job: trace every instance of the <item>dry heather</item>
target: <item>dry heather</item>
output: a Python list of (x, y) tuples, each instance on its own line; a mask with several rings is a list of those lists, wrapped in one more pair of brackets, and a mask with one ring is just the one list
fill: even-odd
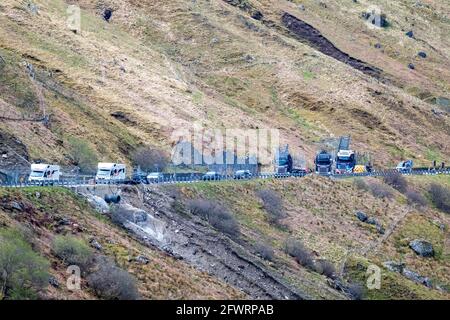
[[(413, 282), (400, 275), (383, 268), (383, 263), (389, 261), (404, 262), (409, 269), (429, 278), (436, 285), (448, 291), (450, 263), (448, 252), (448, 228), (450, 221), (448, 215), (433, 208), (416, 208), (408, 205), (406, 196), (392, 189), (394, 197), (381, 199), (375, 197), (369, 192), (357, 189), (351, 181), (338, 181), (317, 177), (310, 177), (298, 180), (246, 182), (241, 184), (221, 183), (190, 185), (180, 189), (186, 199), (201, 197), (216, 201), (220, 201), (234, 212), (241, 227), (242, 238), (251, 243), (264, 243), (274, 248), (276, 263), (266, 262), (269, 267), (274, 267), (290, 282), (313, 297), (334, 297), (326, 283), (326, 278), (318, 275), (301, 267), (284, 253), (285, 240), (289, 238), (298, 239), (312, 252), (314, 260), (324, 259), (333, 263), (340, 274), (343, 270), (345, 279), (364, 283), (367, 266), (371, 263), (382, 267), (382, 290), (366, 290), (365, 296), (369, 299), (426, 299), (431, 298), (448, 299), (448, 293), (438, 290), (430, 290), (424, 286)], [(282, 194), (283, 206), (288, 216), (280, 221), (281, 226), (272, 224), (257, 193), (266, 189), (277, 191)], [(423, 239), (432, 243), (436, 252), (435, 259), (419, 258), (408, 246), (409, 242), (415, 239)], [(379, 233), (376, 226), (359, 221), (356, 216), (356, 211), (362, 211), (370, 217), (376, 219), (385, 231), (384, 235)], [(410, 187), (425, 194), (416, 178), (408, 179)], [(429, 182), (449, 183), (448, 178), (436, 177), (425, 179)]]
[[(5, 0), (0, 5), (0, 54), (7, 63), (0, 62), (0, 115), (19, 116), (36, 113), (43, 102), (52, 115), (49, 129), (38, 123), (1, 120), (0, 130), (14, 135), (26, 144), (31, 157), (69, 163), (68, 141), (73, 135), (84, 139), (102, 160), (113, 159), (128, 161), (129, 153), (141, 144), (154, 144), (170, 150), (172, 130), (200, 121), (209, 127), (280, 128), (283, 140), (309, 160), (320, 146), (322, 140), (344, 134), (352, 134), (355, 150), (374, 152), (378, 165), (386, 165), (408, 156), (428, 166), (430, 159), (445, 160), (450, 153), (448, 116), (433, 114), (432, 109), (436, 107), (424, 100), (446, 95), (449, 90), (449, 27), (445, 17), (449, 5), (439, 1), (430, 1), (417, 7), (410, 1), (382, 1), (381, 6), (391, 24), (387, 29), (369, 30), (360, 15), (372, 3), (368, 1), (349, 2), (327, 1), (325, 6), (316, 1), (302, 1), (306, 10), (299, 10), (298, 1), (194, 1), (119, 1)], [(381, 81), (364, 74), (318, 51), (307, 42), (298, 40), (283, 24), (282, 17), (285, 11), (315, 27), (337, 47), (351, 56), (383, 70)], [(81, 8), (81, 32), (76, 34), (67, 29), (67, 4), (78, 4)], [(33, 63), (36, 73), (37, 84), (30, 81), (25, 70), (25, 62)], [(101, 11), (107, 7), (114, 9), (112, 20), (108, 23), (101, 19)], [(27, 3), (36, 3), (38, 10), (37, 15), (28, 9)], [(413, 28), (416, 39), (409, 39), (404, 33)], [(418, 51), (427, 51), (427, 59), (417, 58)], [(407, 69), (410, 62), (415, 63), (415, 70)], [(374, 48), (375, 43), (381, 43), (382, 49)], [(262, 18), (255, 15), (256, 10), (262, 12)], [(239, 8), (228, 3), (242, 3)]]
[[(64, 234), (73, 235), (88, 242), (94, 238), (103, 248), (99, 254), (103, 254), (113, 259), (118, 265), (132, 274), (136, 279), (139, 292), (143, 299), (233, 299), (246, 298), (245, 294), (210, 276), (191, 267), (185, 263), (177, 260), (159, 251), (142, 245), (129, 236), (126, 232), (115, 226), (105, 217), (92, 210), (86, 201), (63, 189), (36, 189), (30, 188), (23, 191), (12, 191), (4, 190), (0, 191), (0, 227), (26, 228), (35, 246), (35, 250), (51, 262), (50, 274), (58, 280), (60, 287), (56, 288), (50, 285), (39, 295), (44, 299), (96, 299), (93, 290), (86, 284), (86, 279), (82, 280), (82, 290), (69, 291), (65, 285), (67, 280), (66, 266), (56, 257), (51, 249), (53, 240), (57, 235)], [(19, 203), (25, 210), (21, 211), (12, 209), (7, 205), (13, 201)], [(135, 261), (136, 257), (141, 255), (149, 259), (149, 264), (142, 264)]]

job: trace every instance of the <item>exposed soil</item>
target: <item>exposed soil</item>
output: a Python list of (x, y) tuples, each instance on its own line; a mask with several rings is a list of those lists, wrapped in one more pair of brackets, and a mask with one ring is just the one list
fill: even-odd
[[(143, 242), (155, 246), (178, 258), (186, 261), (197, 268), (215, 276), (246, 293), (251, 297), (257, 299), (307, 299), (308, 297), (281, 280), (279, 276), (268, 270), (257, 256), (253, 255), (247, 247), (246, 243), (234, 241), (213, 229), (204, 221), (183, 211), (177, 212), (172, 208), (173, 199), (162, 193), (155, 188), (146, 188), (143, 207), (149, 215), (147, 222), (127, 225)], [(138, 199), (131, 200), (128, 193), (127, 201), (136, 204)]]
[(321, 32), (305, 22), (287, 13), (283, 13), (282, 20), (283, 24), (294, 34), (296, 38), (302, 41), (306, 41), (310, 45), (321, 52), (337, 60), (347, 64), (360, 71), (375, 78), (380, 79), (381, 77), (382, 70), (381, 70), (362, 61), (354, 58), (339, 49), (330, 41), (321, 34)]

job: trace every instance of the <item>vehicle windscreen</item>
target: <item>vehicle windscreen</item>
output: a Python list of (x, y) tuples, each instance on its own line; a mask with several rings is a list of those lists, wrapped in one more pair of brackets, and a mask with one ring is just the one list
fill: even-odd
[(158, 178), (159, 177), (159, 173), (152, 173), (148, 175), (150, 176), (148, 177), (154, 178)]
[(331, 160), (328, 155), (324, 155), (326, 156), (319, 156), (317, 160), (317, 164), (322, 165), (327, 165), (331, 164)]
[(354, 160), (352, 158), (348, 157), (338, 157), (339, 158), (337, 160), (341, 163), (350, 163)]
[(100, 169), (99, 171), (98, 169), (97, 175), (100, 176), (106, 176), (110, 175), (110, 172), (112, 172), (108, 169)]
[(32, 177), (42, 177), (44, 173), (44, 171), (32, 171), (30, 175)]

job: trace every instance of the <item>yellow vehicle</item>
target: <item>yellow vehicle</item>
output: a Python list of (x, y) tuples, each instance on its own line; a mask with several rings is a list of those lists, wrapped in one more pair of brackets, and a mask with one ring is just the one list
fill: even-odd
[(354, 168), (353, 172), (356, 173), (366, 173), (367, 171), (366, 166), (364, 165), (356, 165)]

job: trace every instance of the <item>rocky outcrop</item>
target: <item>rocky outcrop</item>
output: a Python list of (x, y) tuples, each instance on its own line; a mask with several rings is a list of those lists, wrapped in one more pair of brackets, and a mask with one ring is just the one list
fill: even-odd
[(434, 249), (431, 243), (427, 241), (418, 239), (417, 239), (415, 240), (414, 240), (409, 243), (409, 247), (417, 254), (420, 256), (425, 257), (433, 257), (434, 255)]
[(407, 268), (405, 264), (403, 263), (399, 263), (392, 261), (388, 261), (383, 264), (388, 271), (396, 272), (401, 274), (408, 279), (420, 284), (424, 285), (429, 288), (433, 288), (433, 286), (431, 280), (427, 277), (421, 275)]
[(361, 211), (357, 211), (356, 213), (356, 217), (362, 222), (375, 226), (378, 233), (380, 234), (384, 234), (385, 232), (385, 230), (381, 223), (376, 219), (372, 217), (370, 217), (365, 213)]
[(93, 195), (89, 194), (84, 196), (86, 197), (86, 198), (89, 203), (94, 209), (100, 213), (104, 214), (109, 213), (110, 209), (109, 205), (106, 202), (103, 198)]

